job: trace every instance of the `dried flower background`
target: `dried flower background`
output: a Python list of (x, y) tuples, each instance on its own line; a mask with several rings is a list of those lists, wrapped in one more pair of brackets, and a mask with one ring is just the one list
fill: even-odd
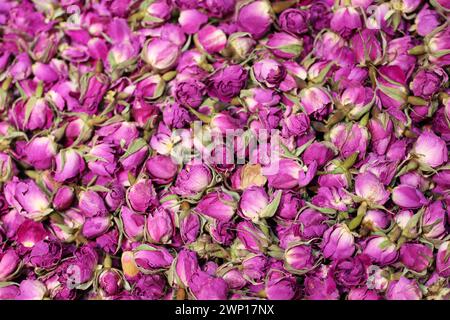
[[(450, 136), (450, 102), (448, 84), (450, 57), (449, 0), (337, 0), (304, 1), (166, 0), (20, 1), (2, 0), (0, 6), (0, 299), (444, 299), (450, 297), (450, 245), (449, 238), (450, 170), (448, 155)], [(246, 148), (260, 132), (267, 135), (257, 143), (268, 148)], [(232, 138), (209, 149), (214, 136), (225, 136)], [(195, 124), (203, 136), (195, 136)]]

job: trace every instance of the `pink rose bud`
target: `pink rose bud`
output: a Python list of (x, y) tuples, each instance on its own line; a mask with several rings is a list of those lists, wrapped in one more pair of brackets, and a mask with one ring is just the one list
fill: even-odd
[(399, 185), (392, 190), (392, 199), (395, 204), (403, 208), (412, 209), (419, 208), (429, 203), (428, 201), (420, 191), (414, 187), (407, 185)]
[(386, 229), (389, 225), (391, 219), (388, 213), (385, 212), (380, 210), (368, 210), (365, 214), (362, 221), (362, 225), (370, 230), (374, 230), (373, 231), (382, 229)]
[(57, 80), (58, 80), (58, 74), (50, 64), (45, 64), (38, 62), (32, 66), (33, 75), (34, 74), (37, 79), (42, 81), (45, 82), (53, 82)]
[(371, 143), (374, 150), (378, 155), (384, 155), (386, 152), (392, 137), (393, 133), (393, 123), (388, 114), (384, 113), (380, 113), (377, 117), (369, 120), (368, 127), (371, 137)]
[(400, 251), (400, 260), (405, 267), (416, 272), (420, 273), (426, 270), (430, 264), (433, 259), (433, 250), (428, 246), (423, 244), (413, 243), (406, 243), (401, 246)]
[(12, 159), (10, 155), (6, 154), (7, 153), (0, 152), (0, 182), (6, 182), (12, 178), (13, 176), (17, 175), (17, 168)]
[(178, 167), (176, 163), (174, 163), (171, 157), (162, 155), (157, 155), (148, 159), (146, 164), (146, 168), (149, 175), (153, 182), (157, 184), (167, 184), (173, 180), (178, 171)]
[(313, 115), (314, 118), (318, 120), (322, 120), (331, 112), (332, 108), (332, 103), (331, 99), (329, 95), (325, 89), (318, 87), (304, 88), (300, 93), (301, 103), (305, 111), (309, 115)]
[(56, 164), (56, 169), (54, 179), (59, 182), (63, 182), (71, 179), (79, 175), (85, 168), (85, 163), (82, 157), (79, 152), (74, 149), (63, 149), (57, 154), (55, 158)]
[(295, 273), (297, 272), (301, 273), (311, 270), (314, 264), (314, 258), (311, 246), (300, 244), (298, 245), (294, 245), (289, 247), (285, 252), (285, 263), (288, 269)]
[(196, 195), (204, 191), (212, 181), (212, 176), (210, 170), (206, 165), (200, 164), (189, 164), (178, 174), (173, 191), (178, 195), (187, 197)]
[(9, 74), (14, 78), (14, 80), (18, 81), (26, 79), (31, 73), (31, 61), (27, 53), (20, 53), (16, 58), (14, 62), (9, 70)]
[(151, 213), (147, 219), (147, 230), (148, 240), (153, 243), (170, 243), (171, 239), (174, 232), (174, 227), (171, 215), (168, 211), (162, 208), (158, 208), (152, 213)]
[(5, 184), (4, 191), (6, 200), (10, 206), (14, 207), (17, 210), (24, 216), (31, 219), (39, 219), (45, 216), (51, 212), (49, 200), (47, 196), (34, 181), (29, 179), (21, 181), (15, 176), (12, 180)]
[(231, 34), (228, 38), (227, 49), (229, 49), (232, 56), (232, 58), (235, 62), (239, 62), (244, 61), (253, 50), (256, 43), (254, 39), (248, 34), (243, 34), (238, 32)]
[(113, 145), (107, 143), (103, 143), (92, 146), (85, 158), (87, 159), (88, 163), (88, 168), (95, 174), (102, 176), (110, 177), (115, 173), (117, 164), (116, 165), (115, 154), (116, 152)]
[(241, 221), (236, 227), (237, 232), (237, 236), (240, 241), (244, 246), (246, 250), (255, 253), (261, 253), (265, 252), (271, 243), (271, 239), (256, 225), (249, 221)]
[(56, 192), (53, 199), (53, 205), (56, 210), (63, 211), (69, 208), (73, 202), (75, 195), (73, 188), (66, 186), (61, 186)]
[(364, 248), (362, 252), (363, 254), (367, 255), (371, 258), (373, 262), (381, 266), (389, 265), (397, 260), (398, 256), (398, 252), (395, 244), (390, 241), (387, 237), (381, 236), (373, 236), (366, 241)]
[(45, 296), (47, 293), (47, 289), (45, 285), (41, 281), (37, 280), (30, 280), (26, 279), (28, 280), (24, 280), (20, 283), (19, 290), (20, 288), (20, 293), (17, 297), (18, 300), (43, 300)]
[(57, 149), (57, 145), (54, 140), (53, 136), (46, 136), (42, 137), (36, 137), (29, 142), (25, 147), (26, 161), (32, 165), (35, 169), (39, 170), (43, 170), (51, 168), (53, 158), (56, 154)]
[(235, 201), (232, 196), (226, 193), (219, 191), (215, 191), (207, 194), (201, 199), (196, 208), (196, 212), (200, 213), (209, 217), (225, 222), (231, 220), (236, 210), (237, 205)]
[(162, 24), (162, 23), (170, 18), (171, 9), (170, 7), (165, 0), (161, 0), (163, 1), (156, 1), (151, 3), (147, 8), (146, 12), (146, 16), (143, 21), (146, 25), (151, 27)]
[(181, 11), (178, 19), (178, 23), (180, 24), (182, 29), (184, 33), (189, 34), (194, 34), (198, 32), (199, 30), (201, 25), (205, 24), (208, 20), (208, 16), (199, 11), (195, 9), (190, 9), (192, 10), (185, 10)]
[(325, 258), (334, 260), (345, 259), (353, 255), (355, 249), (354, 236), (345, 224), (336, 224), (328, 229), (323, 235), (322, 248), (323, 254)]
[(299, 35), (308, 31), (308, 13), (306, 10), (292, 9), (287, 9), (282, 12), (278, 18), (278, 22), (282, 30)]
[(443, 277), (449, 277), (450, 275), (450, 257), (449, 253), (450, 251), (449, 244), (450, 246), (450, 241), (447, 241), (442, 243), (439, 247), (437, 254), (436, 261), (436, 269), (439, 275)]
[(0, 254), (0, 281), (5, 281), (9, 279), (9, 278), (13, 276), (19, 265), (20, 259), (16, 252), (12, 249), (9, 249)]
[(156, 193), (152, 184), (151, 180), (145, 179), (140, 179), (128, 189), (127, 194), (127, 199), (132, 209), (138, 212), (144, 212), (148, 209), (155, 203), (156, 199)]
[(80, 100), (81, 108), (77, 111), (81, 112), (85, 112), (89, 114), (93, 114), (97, 113), (99, 105), (103, 100), (103, 98), (107, 91), (109, 87), (110, 82), (109, 78), (105, 74), (99, 73), (87, 73), (82, 76), (80, 80)]
[(26, 101), (20, 99), (15, 101), (11, 109), (10, 109), (8, 117), (9, 117), (11, 122), (18, 128), (22, 130), (29, 130), (31, 131), (39, 129), (47, 129), (51, 126), (53, 119), (53, 114), (51, 109), (45, 99), (41, 98), (37, 98), (33, 96), (27, 101)]
[(351, 6), (345, 6), (343, 7), (338, 7), (334, 13), (331, 19), (330, 24), (331, 30), (335, 31), (344, 37), (348, 37), (352, 34), (353, 30), (359, 29), (362, 27), (362, 23), (359, 11), (355, 7)]
[(388, 288), (386, 292), (386, 296), (387, 300), (421, 300), (422, 296), (422, 293), (415, 279), (409, 279), (403, 276), (398, 280), (394, 280), (390, 282)]
[(137, 83), (135, 93), (138, 96), (143, 98), (147, 100), (151, 100), (159, 98), (163, 92), (165, 87), (165, 83), (161, 76), (157, 74), (151, 75), (145, 77)]
[(373, 204), (383, 205), (389, 198), (389, 192), (385, 190), (384, 186), (379, 180), (376, 176), (369, 172), (359, 173), (355, 179), (355, 193), (362, 198)]
[(194, 273), (200, 270), (199, 268), (197, 256), (195, 252), (188, 250), (184, 249), (179, 252), (174, 264), (175, 266), (175, 271), (179, 285), (187, 287)]
[(365, 157), (367, 147), (369, 139), (369, 134), (367, 128), (357, 123), (339, 123), (332, 128), (329, 134), (331, 142), (337, 147), (340, 152), (341, 156), (345, 159), (351, 156), (358, 151), (358, 158), (361, 159)]
[(253, 70), (256, 80), (264, 84), (269, 88), (278, 87), (281, 82), (283, 81), (287, 74), (286, 69), (282, 64), (272, 59), (263, 59), (253, 64)]
[(145, 271), (153, 271), (165, 268), (169, 268), (173, 261), (173, 257), (165, 247), (160, 247), (152, 245), (142, 245), (135, 249), (134, 254), (134, 260), (138, 268), (139, 268)]
[(225, 48), (227, 41), (226, 35), (222, 30), (211, 25), (207, 25), (201, 29), (198, 33), (198, 41), (203, 49), (210, 54), (219, 52)]
[(263, 188), (254, 186), (244, 190), (240, 200), (240, 206), (239, 204), (240, 211), (244, 218), (254, 221), (258, 221), (261, 215), (269, 204), (269, 198), (267, 194)]
[(257, 1), (249, 2), (245, 3), (238, 8), (237, 21), (238, 25), (242, 31), (250, 33), (254, 39), (259, 39), (263, 37), (269, 30), (271, 26), (272, 22), (272, 15), (273, 15), (270, 3), (267, 1), (263, 0), (261, 1)]
[(204, 299), (213, 300), (223, 300), (227, 299), (228, 290), (228, 286), (226, 282), (221, 278), (215, 277), (205, 272), (201, 271), (197, 271), (197, 272), (193, 274), (189, 280), (188, 284), (194, 296), (198, 300), (206, 300)]
[(274, 33), (270, 35), (266, 45), (272, 52), (276, 56), (283, 59), (290, 59), (298, 57), (301, 53), (303, 49), (303, 45), (302, 40), (296, 37), (284, 32), (280, 32), (278, 33)]
[(145, 216), (134, 212), (127, 207), (122, 205), (121, 212), (121, 218), (124, 228), (125, 235), (130, 239), (138, 241), (143, 237), (144, 233), (145, 220)]
[(439, 166), (448, 161), (448, 150), (445, 141), (438, 137), (431, 131), (424, 131), (417, 139), (413, 147), (413, 151), (418, 157), (419, 162), (431, 167), (435, 168)]
[(95, 191), (91, 190), (87, 190), (85, 191), (81, 191), (79, 195), (79, 202), (78, 206), (82, 213), (87, 217), (95, 217), (99, 216), (103, 217), (108, 215), (108, 210), (105, 205), (103, 198)]
[(36, 244), (45, 239), (48, 235), (48, 231), (45, 230), (42, 223), (27, 219), (20, 226), (17, 231), (17, 241), (22, 245), (27, 248), (33, 248)]
[[(429, 34), (440, 25), (439, 17), (440, 19), (439, 14), (435, 11), (430, 9), (429, 5), (425, 5), (419, 12), (416, 16), (415, 21), (417, 32), (420, 36), (424, 37)], [(449, 0), (442, 0), (447, 1)], [(449, 7), (450, 9), (450, 2)]]
[(167, 40), (163, 40), (156, 38), (154, 38), (147, 42), (144, 46), (142, 53), (143, 60), (147, 63), (154, 69), (159, 71), (163, 71), (168, 70), (176, 65), (180, 54), (180, 50), (178, 46), (171, 42)]
[(81, 231), (83, 236), (89, 239), (95, 238), (105, 233), (109, 228), (111, 224), (111, 218), (108, 216), (96, 216), (98, 217), (87, 218), (83, 226)]
[(423, 232), (425, 237), (429, 239), (440, 239), (445, 236), (446, 232), (446, 211), (444, 210), (442, 201), (435, 201), (428, 206), (423, 214), (422, 219), (422, 226)]

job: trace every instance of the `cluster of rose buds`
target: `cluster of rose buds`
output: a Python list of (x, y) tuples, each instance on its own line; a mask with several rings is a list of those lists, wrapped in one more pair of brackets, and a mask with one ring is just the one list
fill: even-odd
[(450, 299), (450, 91), (448, 84), (450, 61), (450, 2), (446, 0), (94, 0), (0, 0), (0, 299), (274, 299)]

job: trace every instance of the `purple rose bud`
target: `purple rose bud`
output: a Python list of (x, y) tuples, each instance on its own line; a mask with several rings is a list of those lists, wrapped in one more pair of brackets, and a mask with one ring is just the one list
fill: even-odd
[(62, 186), (62, 187), (58, 189), (54, 196), (53, 201), (53, 205), (56, 210), (63, 211), (69, 208), (73, 202), (75, 196), (73, 188), (66, 186)]
[[(323, 271), (319, 270), (313, 274), (306, 276), (305, 281), (305, 292), (307, 300), (336, 300), (339, 298), (339, 294), (336, 283), (331, 276), (331, 272), (328, 270)], [(325, 267), (322, 269), (326, 269)]]
[(128, 189), (127, 194), (127, 199), (132, 209), (138, 212), (145, 212), (155, 203), (156, 199), (156, 193), (152, 184), (151, 180), (147, 179), (141, 179), (134, 184)]
[(356, 8), (352, 6), (345, 6), (337, 9), (334, 13), (331, 19), (330, 24), (331, 29), (335, 31), (344, 37), (347, 37), (352, 34), (353, 30), (361, 28), (362, 24), (360, 14)]
[(448, 161), (448, 152), (445, 141), (438, 137), (431, 131), (424, 131), (417, 139), (413, 147), (413, 151), (418, 157), (419, 162), (431, 167), (435, 168), (439, 166)]
[(111, 218), (108, 216), (94, 216), (96, 217), (91, 217), (86, 219), (85, 223), (84, 223), (81, 231), (82, 235), (88, 239), (96, 238), (97, 237), (103, 234), (108, 230), (111, 225)]
[(17, 230), (17, 242), (23, 246), (27, 248), (31, 248), (37, 243), (44, 239), (48, 236), (48, 232), (44, 228), (42, 223), (27, 219), (22, 223)]
[(125, 234), (128, 238), (139, 241), (143, 237), (144, 233), (145, 217), (141, 214), (136, 213), (131, 210), (126, 206), (122, 206), (121, 211), (121, 217), (124, 229)]
[(12, 178), (13, 176), (17, 175), (17, 168), (13, 161), (11, 156), (5, 153), (1, 152), (0, 153), (0, 182), (6, 182)]
[(293, 114), (288, 117), (284, 119), (282, 126), (282, 135), (285, 136), (289, 136), (291, 135), (296, 136), (300, 136), (307, 133), (310, 129), (310, 121), (308, 116), (304, 113), (296, 113), (298, 114)]
[(174, 231), (174, 228), (172, 218), (169, 212), (162, 208), (157, 208), (147, 219), (147, 229), (148, 241), (156, 243), (166, 243), (170, 242), (172, 236)]
[(79, 197), (79, 202), (78, 206), (82, 213), (87, 217), (95, 217), (100, 216), (104, 217), (109, 213), (105, 205), (103, 198), (96, 192), (92, 190), (88, 190), (80, 192)]
[(390, 118), (386, 113), (380, 113), (378, 116), (369, 120), (368, 127), (371, 137), (371, 143), (374, 150), (378, 155), (382, 155), (386, 154), (387, 149), (392, 138), (393, 132), (393, 123)]
[(47, 129), (51, 126), (53, 119), (53, 114), (51, 109), (45, 99), (41, 98), (37, 98), (33, 96), (28, 101), (20, 100), (16, 100), (13, 105), (9, 112), (9, 117), (11, 122), (18, 128), (22, 130), (29, 130), (31, 131), (39, 129)]
[(360, 32), (356, 32), (354, 36), (350, 39), (351, 46), (354, 53), (357, 61), (362, 64), (370, 63), (377, 64), (381, 62), (383, 58), (383, 53), (382, 46), (379, 39), (377, 37), (377, 33), (373, 30), (366, 29)]
[(192, 275), (188, 281), (189, 287), (191, 289), (194, 296), (197, 300), (226, 300), (228, 293), (228, 286), (225, 280), (212, 276), (205, 272), (201, 271), (197, 271)]
[(11, 249), (9, 249), (0, 254), (0, 281), (5, 281), (9, 279), (13, 276), (19, 265), (20, 259), (15, 250)]
[(177, 257), (175, 261), (175, 270), (176, 276), (179, 280), (181, 285), (187, 287), (192, 277), (196, 272), (200, 270), (199, 268), (197, 256), (195, 252), (188, 250), (184, 249), (179, 252)]
[(442, 243), (439, 247), (436, 258), (436, 269), (439, 275), (443, 277), (449, 277), (450, 275), (450, 246), (449, 248), (450, 242), (448, 241)]
[(294, 273), (305, 273), (309, 271), (313, 268), (314, 262), (314, 258), (311, 246), (301, 244), (297, 245), (293, 245), (287, 248), (285, 252), (285, 257), (284, 257), (286, 268)]
[(237, 290), (241, 289), (246, 286), (247, 282), (247, 281), (244, 277), (241, 271), (240, 271), (236, 268), (231, 269), (227, 268), (223, 273), (222, 279), (223, 278), (227, 283), (229, 288), (232, 289)]
[(110, 187), (110, 191), (106, 194), (105, 198), (105, 202), (109, 208), (113, 211), (115, 211), (118, 207), (122, 205), (125, 199), (125, 191), (123, 187), (123, 186), (118, 183), (113, 183)]
[(43, 300), (47, 292), (47, 289), (45, 285), (41, 281), (37, 280), (30, 280), (26, 279), (28, 280), (23, 280), (20, 284), (19, 288), (21, 293), (17, 296), (17, 300)]
[(389, 199), (389, 192), (385, 190), (384, 185), (378, 180), (376, 176), (369, 172), (359, 173), (355, 179), (355, 193), (362, 198), (366, 200), (370, 203), (382, 205)]
[(205, 190), (211, 182), (212, 178), (211, 172), (207, 166), (202, 164), (188, 164), (181, 171), (178, 175), (173, 190), (176, 194), (187, 197), (196, 195), (201, 192)]
[(308, 12), (304, 10), (294, 9), (287, 9), (282, 12), (278, 18), (278, 22), (281, 29), (287, 32), (292, 33), (299, 35), (308, 31)]
[(396, 245), (391, 242), (388, 238), (381, 236), (374, 236), (367, 239), (362, 253), (367, 255), (377, 264), (381, 266), (389, 265), (397, 260), (398, 256), (398, 252), (396, 248)]
[(420, 36), (424, 37), (429, 34), (435, 29), (439, 26), (440, 22), (439, 15), (436, 11), (430, 9), (428, 5), (425, 5), (419, 12), (416, 17), (415, 20), (416, 28), (417, 32)]
[(226, 193), (219, 191), (215, 191), (209, 193), (202, 198), (198, 204), (195, 210), (197, 212), (212, 218), (225, 222), (230, 220), (233, 216), (236, 210), (237, 205), (235, 201), (232, 196)]
[(381, 300), (381, 298), (377, 293), (375, 290), (371, 290), (366, 287), (360, 287), (358, 288), (352, 288), (349, 292), (347, 299), (350, 300)]
[(420, 191), (414, 187), (407, 185), (399, 185), (392, 190), (392, 199), (394, 203), (403, 208), (413, 209), (422, 207), (428, 203), (428, 201)]
[(195, 108), (199, 107), (203, 101), (205, 90), (205, 85), (201, 82), (194, 79), (188, 79), (190, 80), (185, 80), (178, 83), (177, 84), (174, 95), (177, 102), (184, 106)]
[(250, 254), (242, 261), (242, 272), (245, 278), (250, 280), (254, 282), (260, 282), (267, 274), (267, 270), (269, 265), (267, 257), (261, 254), (256, 255)]
[(74, 149), (64, 149), (59, 152), (55, 157), (56, 165), (56, 169), (54, 177), (56, 181), (61, 182), (69, 180), (75, 177), (81, 173), (85, 168), (85, 163), (82, 157), (79, 152)]
[(33, 74), (34, 74), (37, 79), (42, 81), (45, 82), (53, 82), (57, 80), (58, 80), (58, 74), (50, 64), (45, 64), (38, 62), (36, 62), (32, 67)]
[(375, 231), (381, 229), (385, 229), (389, 226), (390, 220), (390, 216), (386, 212), (379, 210), (368, 210), (365, 214), (362, 221), (362, 225), (370, 230)]
[(319, 212), (308, 208), (299, 215), (298, 222), (300, 224), (302, 237), (309, 240), (310, 239), (323, 236), (322, 235), (328, 228), (327, 224), (323, 223), (327, 220), (327, 217)]
[(405, 117), (401, 110), (402, 106), (407, 102), (407, 97), (406, 76), (403, 70), (398, 66), (384, 66), (379, 69), (379, 75), (377, 79), (378, 85), (378, 95), (381, 101), (382, 105), (386, 107), (387, 112), (400, 121), (404, 121)]
[(156, 74), (157, 75), (151, 75), (147, 76), (138, 82), (136, 86), (135, 94), (139, 97), (143, 98), (146, 100), (153, 100), (159, 98), (162, 94), (164, 90), (165, 86), (165, 82), (160, 75)]
[(13, 284), (9, 285), (8, 285), (0, 287), (0, 300), (17, 300), (17, 296), (20, 294), (20, 290), (18, 286)]
[(422, 223), (423, 233), (426, 238), (431, 239), (441, 239), (445, 235), (446, 229), (446, 211), (444, 210), (442, 201), (435, 201), (428, 206), (423, 214), (422, 219)]
[(130, 170), (134, 169), (142, 164), (148, 155), (149, 147), (144, 139), (140, 138), (132, 142), (127, 150), (124, 155), (120, 158), (119, 162), (120, 162), (124, 170)]
[(159, 247), (152, 245), (142, 245), (135, 249), (134, 255), (134, 259), (137, 266), (141, 269), (147, 271), (151, 271), (168, 268), (171, 264), (173, 260), (172, 256), (167, 249), (163, 247)]
[(242, 33), (239, 32), (231, 34), (228, 38), (227, 49), (229, 49), (232, 55), (232, 60), (235, 62), (239, 62), (244, 61), (253, 50), (256, 43), (254, 39), (252, 38), (250, 34)]
[(264, 167), (262, 171), (263, 175), (267, 177), (269, 186), (278, 189), (289, 189), (293, 188), (298, 185), (298, 181), (300, 176), (300, 171), (302, 171), (302, 167), (296, 161), (289, 159), (280, 159), (278, 162), (278, 170), (274, 170), (273, 168), (269, 167)]
[(49, 269), (55, 266), (60, 262), (62, 255), (62, 248), (61, 244), (55, 241), (49, 241), (43, 240), (38, 242), (34, 245), (32, 250), (29, 256), (30, 263), (35, 267), (46, 269)]
[(436, 33), (428, 40), (427, 51), (429, 55), (429, 59), (431, 63), (435, 64), (438, 66), (448, 66), (450, 63), (450, 53), (448, 53), (450, 48), (449, 40), (450, 34), (448, 28), (445, 28), (441, 31)]
[(189, 10), (185, 10), (181, 11), (178, 19), (178, 23), (179, 23), (183, 31), (187, 34), (194, 34), (198, 32), (199, 30), (201, 25), (205, 24), (208, 20), (208, 16), (197, 10), (193, 9)]
[(216, 220), (217, 221), (215, 221), (209, 225), (209, 232), (213, 239), (220, 244), (229, 245), (230, 245), (235, 237), (235, 224), (232, 222), (224, 222)]
[(394, 280), (390, 282), (386, 292), (386, 300), (421, 300), (422, 296), (422, 293), (415, 279), (409, 279), (403, 276), (398, 280)]
[(19, 213), (28, 218), (34, 219), (38, 219), (50, 213), (49, 207), (51, 206), (47, 196), (33, 180), (27, 180), (21, 181), (15, 176), (13, 180), (5, 184), (4, 189), (5, 198), (9, 205), (15, 208)]
[(444, 83), (448, 82), (448, 76), (443, 69), (438, 67), (436, 67), (429, 69), (423, 69), (418, 72), (413, 79), (410, 86), (414, 95), (427, 99), (430, 99), (433, 95), (439, 91), (441, 87)]
[(323, 254), (325, 258), (334, 260), (345, 259), (349, 257), (354, 253), (355, 249), (354, 236), (345, 224), (336, 224), (325, 231), (323, 236), (322, 247)]
[(339, 149), (340, 153), (343, 158), (347, 158), (356, 152), (358, 152), (358, 158), (361, 159), (365, 157), (365, 155), (369, 139), (369, 134), (367, 128), (362, 126), (359, 124), (343, 123), (339, 123), (332, 128), (330, 132), (330, 138), (332, 143)]
[(167, 184), (173, 180), (178, 170), (178, 167), (169, 156), (160, 155), (156, 155), (148, 159), (146, 166), (147, 171), (151, 177), (152, 181), (158, 184)]
[(269, 36), (266, 45), (272, 52), (276, 56), (283, 59), (290, 59), (298, 57), (302, 53), (303, 49), (303, 45), (302, 40), (294, 36), (287, 33), (281, 32), (277, 32), (279, 33), (274, 33)]
[(172, 42), (166, 40), (162, 40), (157, 38), (152, 38), (149, 42), (145, 44), (142, 53), (143, 60), (147, 63), (153, 68), (157, 70), (162, 71), (168, 70), (175, 66), (178, 60), (180, 53), (180, 48)]
[(117, 294), (121, 291), (123, 284), (122, 276), (114, 269), (106, 269), (99, 275), (98, 280), (99, 287), (105, 296), (113, 296)]
[(225, 33), (220, 29), (211, 25), (207, 25), (200, 30), (197, 35), (198, 42), (203, 50), (210, 54), (216, 53), (222, 51), (226, 46), (227, 42), (227, 38)]
[(267, 1), (261, 0), (263, 1), (258, 1), (250, 2), (246, 3), (239, 7), (237, 17), (237, 23), (242, 31), (250, 33), (254, 39), (259, 39), (263, 37), (269, 30), (272, 23), (272, 11), (270, 3)]
[(262, 230), (252, 223), (248, 221), (243, 221), (238, 224), (236, 228), (237, 232), (237, 236), (242, 243), (248, 251), (255, 253), (260, 253), (265, 251), (270, 244), (270, 240), (266, 234)]
[(291, 220), (295, 219), (298, 213), (300, 208), (304, 206), (304, 201), (299, 197), (297, 196), (295, 192), (287, 191), (283, 191), (277, 211), (277, 215), (281, 218)]
[(180, 222), (180, 226), (179, 226), (181, 237), (184, 243), (188, 244), (194, 242), (197, 238), (200, 232), (200, 219), (198, 215), (194, 213), (189, 213), (189, 214), (182, 218), (181, 218)]
[(272, 88), (276, 87), (283, 81), (287, 74), (286, 69), (281, 63), (272, 59), (263, 59), (253, 64), (253, 70), (256, 80), (266, 85), (267, 87)]
[(324, 165), (333, 158), (334, 154), (335, 156), (333, 149), (329, 148), (331, 147), (321, 142), (314, 142), (307, 147), (302, 156), (302, 159), (305, 164), (308, 165), (312, 164), (315, 161), (319, 167)]
[(254, 186), (249, 188), (244, 191), (241, 197), (239, 207), (242, 214), (244, 218), (255, 221), (259, 220), (261, 214), (268, 205), (269, 203), (269, 198), (267, 194), (263, 188)]
[(204, 0), (203, 4), (209, 15), (214, 17), (221, 18), (233, 12), (235, 5), (235, 0)]
[(265, 290), (268, 300), (290, 300), (294, 299), (297, 293), (298, 289), (296, 278), (293, 276), (276, 270), (268, 275), (268, 280), (266, 281)]
[(31, 69), (31, 61), (27, 53), (21, 53), (16, 57), (15, 61), (9, 70), (9, 74), (17, 81), (23, 80), (30, 76), (32, 70)]
[(342, 286), (347, 289), (361, 285), (366, 283), (368, 275), (367, 270), (371, 262), (369, 257), (365, 255), (357, 255), (356, 257), (338, 261), (334, 263), (332, 267), (332, 271), (337, 284)]
[(426, 245), (414, 243), (406, 243), (401, 246), (400, 251), (400, 260), (403, 264), (403, 265), (409, 269), (419, 273), (425, 271), (428, 267), (433, 259), (433, 250)]
[(98, 144), (92, 147), (87, 155), (88, 165), (89, 169), (95, 174), (110, 177), (115, 173), (117, 164), (115, 158), (115, 151), (112, 144), (105, 143), (101, 143), (103, 144)]
[(207, 79), (206, 84), (209, 95), (218, 99), (223, 102), (230, 102), (234, 97), (238, 96), (241, 90), (245, 85), (247, 80), (247, 76), (248, 72), (243, 68), (239, 65), (232, 65), (221, 69), (214, 73)]
[(332, 102), (330, 97), (328, 93), (322, 88), (316, 87), (312, 87), (303, 89), (300, 93), (301, 102), (305, 111), (309, 115), (313, 115), (314, 118), (318, 120), (322, 120), (331, 112), (332, 108)]
[(80, 101), (82, 108), (77, 111), (85, 112), (89, 114), (93, 114), (97, 113), (98, 107), (109, 87), (109, 78), (105, 74), (97, 73), (92, 74), (86, 73), (88, 74), (83, 75), (80, 81)]
[(166, 285), (165, 278), (158, 274), (150, 274), (141, 276), (134, 286), (132, 291), (133, 295), (139, 299), (146, 300), (157, 300), (162, 298), (164, 294)]

